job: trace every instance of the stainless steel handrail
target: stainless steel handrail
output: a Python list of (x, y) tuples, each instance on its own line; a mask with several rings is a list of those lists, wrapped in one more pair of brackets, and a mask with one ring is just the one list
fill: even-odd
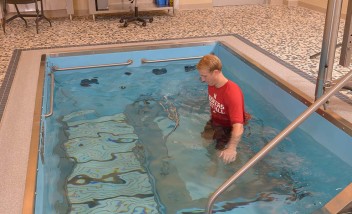
[(316, 84), (315, 93), (315, 100), (316, 100), (325, 93), (325, 89), (331, 86), (331, 78), (335, 56), (337, 39), (338, 35), (338, 31), (341, 13), (342, 4), (342, 0), (328, 0), (326, 15), (322, 45), (321, 54), (318, 73)]
[(50, 112), (44, 115), (45, 117), (49, 117), (52, 116), (53, 112), (53, 108), (54, 90), (54, 82), (55, 78), (54, 76), (54, 72), (61, 71), (73, 70), (82, 69), (94, 68), (107, 67), (120, 66), (129, 65), (133, 63), (133, 60), (128, 60), (128, 61), (124, 63), (108, 64), (96, 65), (86, 66), (82, 66), (63, 68), (59, 68), (55, 66), (52, 66), (51, 69), (51, 73), (49, 74), (51, 77), (50, 97)]
[(129, 65), (133, 63), (133, 59), (132, 61), (131, 59), (126, 62), (122, 63), (108, 64), (95, 65), (87, 66), (67, 67), (69, 68), (58, 68), (57, 66), (53, 66), (52, 69), (54, 72), (61, 71), (74, 70), (83, 69), (96, 68), (107, 67), (122, 66)]
[(200, 59), (204, 56), (194, 56), (196, 57), (191, 57), (177, 58), (163, 59), (155, 60), (141, 59), (141, 63), (143, 64), (144, 63), (153, 63), (164, 62), (173, 61), (188, 60), (196, 59)]
[(53, 113), (53, 107), (54, 91), (54, 82), (55, 78), (54, 76), (54, 72), (52, 72), (49, 74), (51, 78), (50, 89), (50, 109), (49, 113), (48, 113), (43, 116), (47, 117), (50, 117)]
[(233, 175), (218, 188), (211, 196), (208, 201), (206, 212), (208, 214), (212, 214), (212, 209), (214, 202), (219, 195), (225, 190), (235, 181), (250, 168), (256, 164), (260, 160), (269, 152), (283, 139), (303, 122), (323, 104), (335, 93), (339, 91), (352, 77), (352, 71), (351, 71), (342, 78), (338, 82), (338, 83), (322, 96), (308, 108), (300, 115), (288, 126), (281, 132), (270, 142), (261, 150), (253, 157), (241, 168)]

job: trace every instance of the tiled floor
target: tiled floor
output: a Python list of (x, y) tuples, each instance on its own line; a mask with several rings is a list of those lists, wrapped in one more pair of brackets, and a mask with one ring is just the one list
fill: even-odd
[[(177, 11), (175, 15), (168, 15), (166, 11), (156, 13), (153, 22), (144, 27), (132, 23), (125, 29), (119, 22), (119, 16), (98, 16), (95, 22), (91, 17), (74, 17), (73, 22), (66, 18), (58, 18), (52, 19), (53, 27), (49, 27), (48, 23), (43, 20), (40, 24), (40, 33), (36, 35), (34, 20), (29, 20), (29, 27), (25, 28), (24, 23), (19, 19), (8, 23), (6, 29), (6, 35), (0, 32), (0, 85), (3, 82), (10, 60), (15, 49), (97, 44), (102, 43), (116, 43), (130, 41), (159, 40), (175, 38), (184, 38), (231, 34), (238, 34), (283, 60), (291, 64), (311, 76), (316, 78), (319, 65), (319, 57), (312, 59), (308, 57), (320, 51), (325, 19), (325, 14), (300, 7), (257, 5), (241, 6), (216, 7), (211, 9), (187, 10)], [(338, 78), (349, 70), (338, 65), (339, 48), (336, 53), (336, 62), (334, 68), (334, 79)], [(344, 24), (343, 20), (340, 27), (339, 42), (341, 42)], [(352, 96), (352, 92), (346, 92), (347, 96)]]

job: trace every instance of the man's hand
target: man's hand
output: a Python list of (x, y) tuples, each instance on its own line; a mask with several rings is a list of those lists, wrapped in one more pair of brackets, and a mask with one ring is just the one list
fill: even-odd
[(232, 125), (231, 137), (228, 143), (227, 144), (227, 148), (219, 153), (219, 157), (223, 159), (224, 163), (227, 164), (232, 162), (236, 160), (237, 150), (237, 146), (239, 143), (241, 139), (241, 137), (243, 133), (243, 124), (237, 123), (236, 123)]
[(220, 152), (219, 153), (219, 157), (223, 159), (224, 163), (227, 164), (232, 162), (236, 160), (237, 152), (237, 151), (231, 148), (228, 148)]

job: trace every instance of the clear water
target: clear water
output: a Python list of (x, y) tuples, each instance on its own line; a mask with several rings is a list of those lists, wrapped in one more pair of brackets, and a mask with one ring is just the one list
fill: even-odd
[[(201, 138), (200, 133), (209, 118), (207, 95), (207, 86), (199, 81), (197, 70), (185, 72), (185, 66), (196, 65), (196, 60), (160, 67), (156, 64), (137, 68), (116, 68), (55, 73), (56, 78), (54, 116), (47, 119), (46, 141), (44, 158), (45, 162), (45, 188), (43, 207), (45, 213), (203, 213), (210, 194), (287, 125), (289, 121), (269, 103), (255, 93), (251, 86), (233, 79), (243, 88), (246, 102), (246, 108), (254, 117), (247, 126), (241, 143), (239, 147), (237, 160), (233, 164), (224, 165), (217, 157), (211, 141)], [(296, 130), (265, 158), (250, 170), (219, 198), (213, 209), (218, 213), (310, 213), (320, 208), (352, 180), (352, 169), (301, 130)], [(164, 68), (168, 71), (164, 74), (156, 75), (151, 70)], [(89, 86), (80, 84), (83, 79), (94, 80)]]

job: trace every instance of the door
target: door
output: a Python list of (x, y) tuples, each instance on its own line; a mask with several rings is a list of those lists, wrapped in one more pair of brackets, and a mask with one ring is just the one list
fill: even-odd
[(96, 5), (96, 9), (97, 11), (102, 10), (108, 10), (109, 8), (109, 4), (108, 0), (95, 0)]

